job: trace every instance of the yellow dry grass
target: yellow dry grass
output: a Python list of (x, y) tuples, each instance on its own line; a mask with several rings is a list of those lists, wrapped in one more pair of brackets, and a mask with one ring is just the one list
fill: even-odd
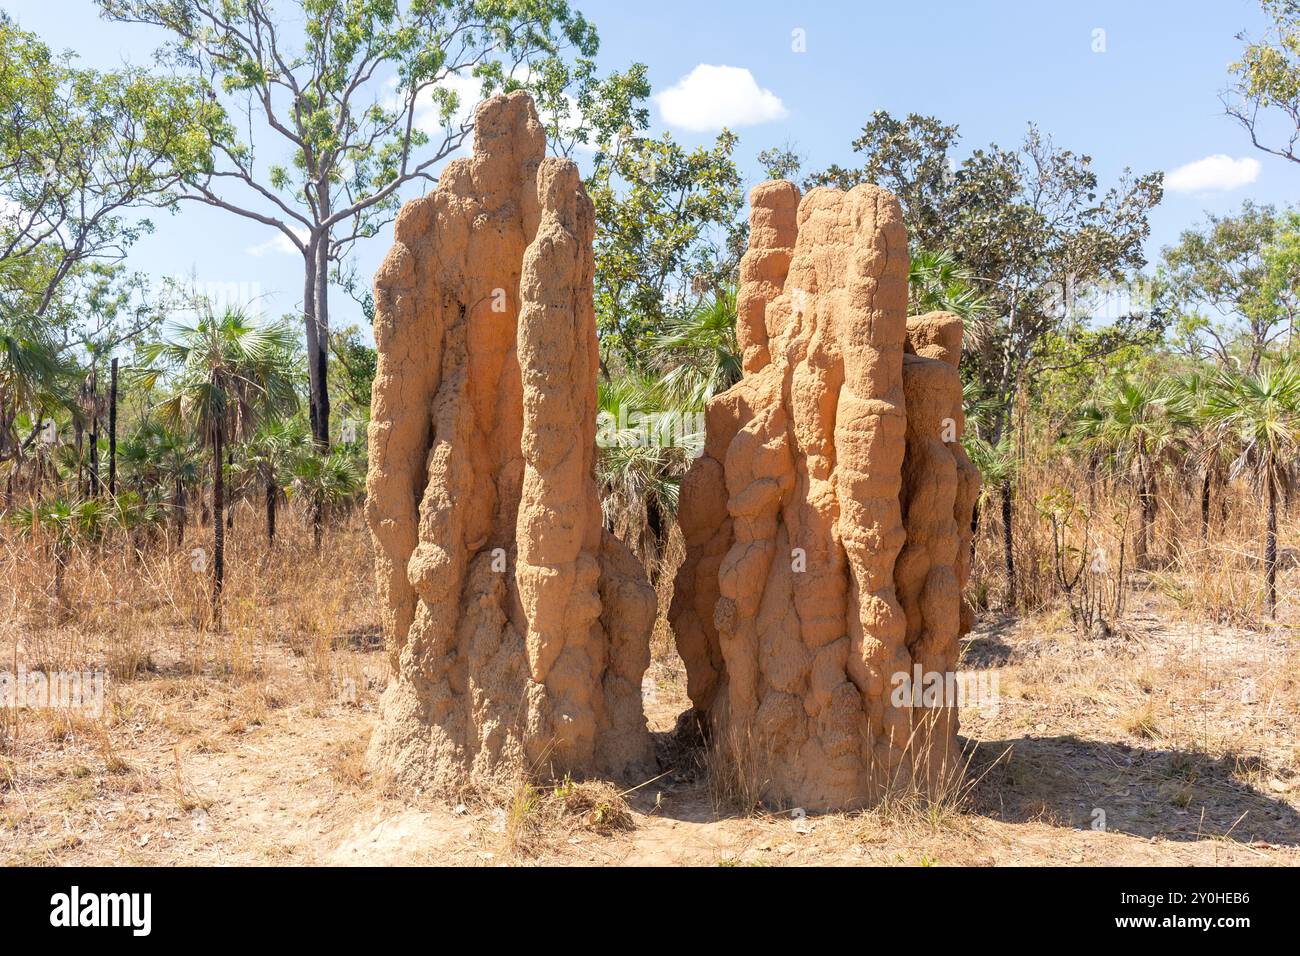
[[(310, 527), (287, 514), (278, 547), (267, 553), (258, 514), (241, 506), (230, 541), (224, 630), (206, 628), (207, 581), (191, 569), (194, 549), (207, 545), (204, 529), (191, 528), (180, 550), (161, 543), (139, 556), (114, 543), (76, 552), (68, 569), (66, 610), (54, 600), (50, 563), (41, 545), (1, 531), (0, 670), (104, 670), (109, 680), (101, 714), (9, 708), (0, 713), (0, 862), (15, 864), (337, 863), (814, 865), (828, 863), (895, 865), (1300, 863), (1300, 641), (1290, 627), (1300, 571), (1283, 571), (1281, 623), (1267, 627), (1256, 611), (1222, 614), (1224, 596), (1248, 590), (1258, 567), (1223, 555), (1251, 551), (1251, 516), (1232, 514), (1210, 547), (1178, 550), (1177, 508), (1163, 510), (1157, 549), (1175, 560), (1128, 576), (1129, 609), (1106, 636), (1080, 636), (1051, 595), (1028, 514), (1022, 562), (1037, 609), (1019, 620), (988, 611), (967, 643), (963, 667), (998, 671), (1001, 696), (996, 709), (961, 713), (969, 765), (962, 781), (942, 800), (901, 797), (859, 814), (792, 815), (764, 810), (751, 793), (727, 792), (719, 769), (679, 717), (687, 707), (684, 676), (661, 614), (645, 685), (646, 712), (658, 738), (663, 774), (632, 790), (595, 782), (519, 781), (498, 791), (450, 800), (393, 791), (367, 774), (365, 752), (386, 675), (368, 536), (356, 514), (326, 534), (322, 554), (312, 552)], [(998, 596), (996, 517), (986, 520), (975, 587)], [(665, 608), (681, 542), (673, 541), (658, 585)], [(1295, 540), (1296, 521), (1286, 518), (1284, 542)]]

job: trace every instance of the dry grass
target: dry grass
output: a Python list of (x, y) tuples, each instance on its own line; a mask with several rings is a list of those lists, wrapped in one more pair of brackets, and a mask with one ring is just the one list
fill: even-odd
[(567, 777), (555, 785), (542, 785), (522, 780), (516, 783), (505, 804), (501, 844), (506, 860), (541, 858), (584, 833), (606, 836), (634, 829), (635, 823), (623, 792), (603, 781), (575, 781)]
[[(741, 767), (678, 718), (687, 707), (684, 676), (662, 614), (656, 629), (644, 696), (666, 774), (629, 791), (596, 782), (520, 782), (448, 803), (394, 790), (367, 775), (364, 756), (385, 674), (368, 538), (357, 517), (326, 535), (323, 554), (312, 554), (309, 527), (289, 514), (278, 549), (267, 554), (258, 516), (241, 508), (230, 543), (225, 630), (206, 627), (206, 579), (191, 570), (192, 550), (206, 541), (193, 527), (183, 549), (161, 545), (139, 556), (115, 546), (75, 553), (68, 571), (66, 609), (53, 599), (49, 561), (41, 546), (0, 533), (0, 574), (14, 584), (0, 596), (0, 669), (104, 670), (109, 678), (99, 714), (0, 708), (0, 862), (25, 864), (418, 862), (486, 864), (581, 863), (984, 865), (999, 863), (1300, 863), (1300, 642), (1287, 626), (1263, 627), (1256, 609), (1228, 615), (1217, 609), (1259, 575), (1247, 558), (1233, 566), (1225, 553), (1251, 554), (1252, 517), (1233, 513), (1211, 549), (1177, 547), (1176, 507), (1161, 511), (1157, 549), (1171, 560), (1126, 576), (1129, 609), (1106, 636), (1078, 636), (1051, 592), (1031, 515), (1025, 515), (1022, 562), (1033, 612), (1017, 622), (988, 614), (967, 645), (963, 667), (999, 671), (1001, 700), (996, 712), (962, 711), (966, 770), (930, 797), (904, 787), (869, 812), (795, 816), (762, 808), (762, 767)], [(998, 603), (996, 516), (986, 520), (976, 584)], [(1281, 574), (1282, 622), (1291, 622), (1300, 572), (1290, 566)], [(657, 587), (665, 611), (681, 546), (672, 540)], [(1300, 529), (1287, 517), (1284, 544)]]

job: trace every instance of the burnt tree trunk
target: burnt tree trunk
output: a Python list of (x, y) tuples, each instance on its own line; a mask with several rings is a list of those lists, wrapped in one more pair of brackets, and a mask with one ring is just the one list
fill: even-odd
[(91, 496), (98, 496), (101, 491), (99, 476), (98, 441), (99, 417), (97, 379), (97, 368), (92, 368), (90, 380), (91, 429), (89, 435), (89, 492)]
[(109, 494), (115, 497), (117, 488), (116, 475), (117, 427), (118, 361), (116, 357), (111, 360), (109, 400)]
[(1006, 607), (1013, 609), (1016, 605), (1017, 597), (1016, 577), (1013, 544), (1013, 496), (1011, 480), (1003, 480), (1000, 488), (1004, 555), (1007, 585)]
[(1212, 487), (1212, 468), (1207, 464), (1202, 483), (1200, 510), (1200, 528), (1202, 544), (1205, 544), (1208, 540), (1210, 514)]
[(265, 497), (267, 542), (268, 550), (274, 547), (276, 529), (277, 507), (277, 490), (275, 482), (268, 476), (265, 481)]
[(213, 450), (214, 476), (212, 497), (213, 557), (212, 580), (212, 620), (215, 628), (221, 629), (221, 600), (224, 581), (224, 560), (225, 530), (223, 518), (224, 503), (223, 446), (224, 442), (223, 427), (219, 421), (214, 427), (213, 440)]
[(1270, 619), (1274, 619), (1276, 615), (1277, 596), (1276, 592), (1277, 554), (1277, 515), (1276, 482), (1269, 475), (1268, 486), (1267, 519), (1265, 547), (1267, 606)]

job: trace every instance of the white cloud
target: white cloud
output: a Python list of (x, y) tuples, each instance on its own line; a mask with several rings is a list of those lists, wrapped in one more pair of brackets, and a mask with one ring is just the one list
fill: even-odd
[(748, 69), (721, 65), (700, 64), (670, 88), (654, 96), (664, 122), (671, 126), (695, 132), (717, 131), (724, 127), (734, 128), (755, 125), (786, 118), (788, 111), (778, 96), (768, 89), (760, 87)]
[[(271, 253), (301, 255), (300, 251), (283, 232), (277, 229), (273, 237), (263, 242), (244, 248), (246, 254), (259, 258)], [(308, 230), (300, 228), (291, 227), (300, 240), (305, 242), (308, 236)]]
[(1167, 191), (1177, 193), (1232, 190), (1255, 182), (1260, 172), (1260, 164), (1255, 158), (1245, 157), (1235, 159), (1225, 154), (1216, 154), (1181, 166), (1167, 173), (1163, 182)]

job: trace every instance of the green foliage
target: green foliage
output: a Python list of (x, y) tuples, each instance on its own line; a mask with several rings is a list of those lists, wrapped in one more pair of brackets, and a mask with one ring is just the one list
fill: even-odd
[(1096, 459), (1120, 478), (1147, 472), (1153, 464), (1182, 447), (1184, 418), (1181, 414), (1175, 382), (1170, 378), (1133, 380), (1118, 376), (1105, 382), (1097, 399), (1080, 409), (1070, 431), (1069, 438), (1080, 447), (1096, 453)]
[(54, 303), (62, 285), (88, 263), (120, 260), (134, 240), (152, 227), (148, 219), (127, 218), (127, 211), (171, 206), (183, 182), (210, 167), (209, 141), (221, 112), (202, 95), (199, 83), (131, 68), (105, 72), (77, 67), (70, 56), (55, 56), (35, 35), (19, 30), (7, 15), (0, 14), (0, 207), (0, 294), (7, 312), (43, 315)]
[(617, 350), (618, 364), (630, 370), (643, 370), (651, 341), (673, 321), (689, 314), (700, 295), (729, 281), (737, 260), (738, 215), (741, 207), (740, 176), (733, 159), (736, 137), (725, 130), (710, 148), (701, 147), (688, 153), (667, 134), (658, 139), (628, 134), (602, 146), (587, 186), (595, 207), (598, 228), (595, 243), (596, 284), (595, 302), (605, 368), (609, 371), (611, 350)]
[(1300, 449), (1300, 370), (1292, 360), (1263, 366), (1253, 373), (1239, 374), (1221, 369), (1209, 385), (1203, 408), (1204, 420), (1213, 434), (1236, 453), (1234, 470), (1252, 475), (1261, 488), (1279, 491), (1289, 484), (1295, 458)]
[(157, 409), (162, 420), (174, 427), (191, 426), (202, 441), (210, 441), (219, 433), (227, 439), (250, 435), (261, 416), (286, 414), (298, 406), (292, 357), (296, 334), (285, 324), (254, 325), (241, 311), (231, 309), (219, 316), (209, 311), (193, 326), (176, 326), (171, 337), (143, 348), (142, 355), (149, 368), (139, 376), (143, 387), (152, 387), (164, 369), (173, 369), (172, 393)]
[(627, 375), (598, 383), (597, 440), (598, 444), (597, 479), (600, 487), (605, 524), (634, 546), (645, 561), (653, 563), (666, 545), (668, 526), (677, 510), (679, 485), (692, 460), (703, 448), (703, 414), (699, 410), (671, 405), (658, 382)]
[(1226, 362), (1237, 356), (1253, 369), (1284, 335), (1290, 345), (1300, 304), (1300, 215), (1290, 209), (1279, 214), (1271, 205), (1258, 206), (1246, 200), (1237, 214), (1228, 216), (1208, 215), (1204, 226), (1184, 231), (1176, 245), (1164, 251), (1164, 261), (1159, 274), (1159, 292), (1167, 310), (1178, 316), (1174, 328), (1176, 346), (1190, 354)]
[(281, 490), (288, 488), (295, 478), (296, 467), (301, 459), (314, 454), (306, 424), (301, 417), (268, 417), (261, 420), (253, 434), (242, 445), (236, 465), (237, 477), (246, 483), (255, 480), (266, 486)]
[[(881, 111), (874, 113), (853, 146), (864, 158), (858, 170), (834, 166), (809, 178), (809, 185), (826, 184), (848, 189), (860, 182), (875, 182), (900, 197), (911, 242), (921, 249), (950, 255), (973, 283), (988, 307), (984, 321), (974, 324), (967, 369), (981, 384), (981, 394), (999, 401), (1002, 411), (992, 430), (996, 438), (1009, 421), (1014, 400), (1043, 362), (1042, 348), (1058, 336), (1072, 336), (1088, 327), (1091, 318), (1070, 308), (1090, 301), (1077, 295), (1099, 284), (1123, 282), (1144, 265), (1143, 244), (1149, 232), (1147, 216), (1163, 195), (1161, 173), (1134, 178), (1127, 169), (1116, 184), (1103, 192), (1089, 156), (1058, 148), (1032, 124), (1020, 146), (1009, 150), (996, 145), (974, 150), (958, 164), (952, 155), (959, 141), (957, 128), (914, 113), (901, 121)], [(1090, 360), (1146, 334), (1158, 318), (1138, 308), (1116, 320)]]
[[(1244, 127), (1257, 149), (1300, 163), (1295, 147), (1300, 137), (1300, 4), (1293, 0), (1261, 0), (1261, 6), (1271, 22), (1264, 39), (1247, 42), (1240, 59), (1230, 64), (1229, 71), (1234, 80), (1222, 97), (1226, 113)], [(1286, 140), (1270, 146), (1261, 140), (1260, 113), (1267, 119), (1277, 117), (1284, 125)]]
[(334, 373), (331, 380), (345, 404), (345, 411), (364, 420), (368, 419), (373, 381), (377, 368), (377, 349), (365, 344), (357, 327), (353, 326), (330, 335), (330, 349), (334, 364)]
[(163, 514), (155, 504), (142, 501), (138, 496), (129, 493), (110, 500), (90, 499), (75, 501), (59, 498), (32, 505), (19, 506), (8, 512), (8, 520), (20, 535), (26, 536), (42, 531), (52, 536), (58, 550), (64, 552), (74, 544), (98, 543), (114, 530), (130, 531), (159, 524)]
[(803, 164), (803, 158), (795, 149), (793, 145), (788, 142), (780, 147), (774, 147), (760, 151), (757, 156), (758, 163), (763, 166), (766, 177), (770, 180), (794, 180)]
[(326, 454), (310, 447), (292, 458), (290, 494), (307, 501), (315, 507), (341, 504), (355, 498), (365, 486), (365, 464), (358, 460), (354, 450), (346, 446), (336, 446)]
[(712, 298), (699, 303), (683, 317), (669, 320), (665, 331), (651, 341), (652, 365), (663, 373), (657, 391), (674, 407), (702, 410), (709, 398), (725, 390), (740, 380), (742, 373), (741, 359), (735, 336), (736, 310), (736, 291), (734, 287), (719, 288)]
[(187, 488), (197, 485), (200, 479), (200, 453), (191, 436), (158, 421), (144, 420), (118, 444), (118, 461), (123, 480), (140, 493), (147, 494), (149, 490), (164, 487), (168, 489)]
[(964, 321), (964, 341), (976, 346), (985, 331), (983, 321), (990, 310), (989, 298), (978, 289), (977, 277), (959, 263), (953, 254), (945, 250), (933, 252), (922, 249), (911, 255), (909, 274), (909, 311), (914, 315), (934, 311), (947, 311), (959, 315)]
[(963, 437), (962, 443), (968, 457), (979, 472), (982, 478), (978, 502), (980, 508), (986, 507), (993, 494), (1005, 482), (1010, 481), (1015, 477), (1018, 462), (1010, 431), (1006, 432), (995, 445), (971, 429)]
[[(0, 461), (11, 459), (20, 453), (20, 446), (35, 439), (36, 420), (45, 420), (58, 409), (71, 403), (71, 393), (67, 383), (73, 371), (39, 323), (17, 317), (0, 316)], [(24, 412), (32, 432), (24, 437), (18, 433), (18, 424)]]

